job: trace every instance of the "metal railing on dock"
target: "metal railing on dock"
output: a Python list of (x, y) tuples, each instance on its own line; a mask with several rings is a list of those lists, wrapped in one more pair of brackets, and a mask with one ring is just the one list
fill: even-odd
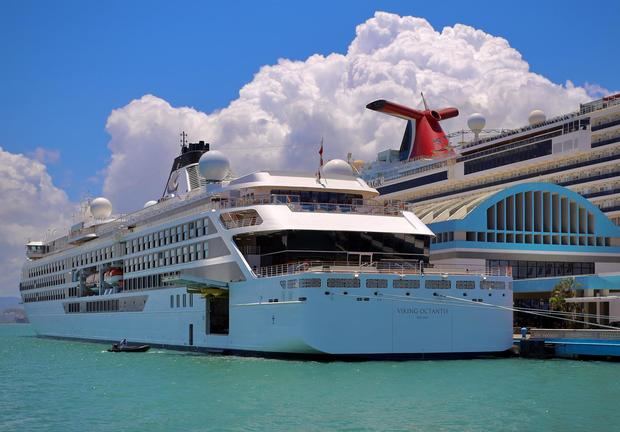
[(550, 339), (576, 339), (599, 340), (620, 340), (620, 329), (616, 330), (586, 329), (536, 329), (530, 329), (530, 338), (543, 339), (547, 340)]

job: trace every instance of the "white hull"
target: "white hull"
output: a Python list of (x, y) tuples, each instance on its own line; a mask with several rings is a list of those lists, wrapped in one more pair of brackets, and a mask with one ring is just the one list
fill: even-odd
[[(432, 233), (415, 215), (397, 206), (369, 201), (379, 193), (352, 174), (329, 174), (320, 182), (311, 174), (257, 172), (235, 180), (226, 186), (211, 185), (205, 190), (195, 190), (181, 198), (170, 198), (158, 204), (109, 222), (76, 227), (68, 236), (50, 245), (30, 244), (28, 252), (34, 259), (25, 265), (22, 286), (25, 307), (37, 332), (43, 336), (104, 341), (122, 340), (187, 349), (224, 352), (248, 352), (272, 355), (298, 355), (386, 357), (443, 355), (449, 357), (506, 351), (512, 344), (512, 294), (510, 277), (469, 273), (467, 269), (458, 273), (432, 265), (423, 273)], [(91, 277), (99, 288), (87, 291), (85, 278), (123, 268), (123, 284), (111, 288), (101, 277)]]
[[(30, 319), (38, 334), (43, 336), (105, 341), (116, 341), (125, 338), (130, 341), (181, 348), (227, 352), (251, 352), (281, 354), (305, 354), (343, 356), (462, 355), (503, 352), (512, 346), (512, 314), (511, 310), (482, 305), (469, 301), (456, 302), (433, 295), (463, 297), (463, 291), (467, 291), (467, 299), (478, 298), (487, 303), (509, 308), (512, 304), (512, 292), (508, 290), (458, 290), (454, 288), (445, 290), (384, 288), (380, 289), (358, 288), (345, 289), (305, 288), (281, 289), (279, 277), (232, 285), (230, 291), (229, 335), (209, 334), (209, 310), (205, 299), (195, 294), (192, 306), (176, 307), (176, 295), (188, 294), (185, 288), (173, 288), (150, 291), (143, 312), (64, 313), (63, 300), (25, 304)], [(104, 296), (110, 299), (123, 297), (123, 293)], [(278, 298), (278, 303), (268, 303), (268, 299)], [(171, 294), (175, 306), (169, 307)]]

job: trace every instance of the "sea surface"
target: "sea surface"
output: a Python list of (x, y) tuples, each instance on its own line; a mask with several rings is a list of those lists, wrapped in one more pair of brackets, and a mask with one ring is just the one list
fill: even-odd
[(152, 349), (149, 353), (108, 353), (102, 344), (52, 340), (35, 337), (31, 325), (0, 325), (0, 431), (329, 431), (620, 431), (620, 363), (588, 361), (503, 359), (490, 360), (379, 362), (334, 362), (292, 361), (218, 356)]

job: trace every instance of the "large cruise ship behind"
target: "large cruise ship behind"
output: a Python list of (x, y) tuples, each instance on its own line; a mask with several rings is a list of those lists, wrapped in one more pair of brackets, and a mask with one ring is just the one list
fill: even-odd
[[(578, 111), (547, 119), (542, 111), (536, 110), (531, 113), (528, 125), (514, 130), (494, 130), (485, 135), (484, 118), (479, 114), (472, 115), (468, 121), (473, 133), (458, 132), (448, 135), (450, 142), (448, 151), (420, 155), (411, 148), (416, 137), (411, 124), (412, 117), (405, 112), (382, 110), (371, 104), (369, 108), (410, 120), (400, 150), (385, 150), (378, 154), (377, 160), (361, 168), (363, 178), (372, 186), (377, 188), (385, 200), (396, 199), (409, 203), (416, 214), (426, 206), (452, 198), (464, 199), (484, 191), (494, 191), (517, 183), (534, 182), (550, 182), (572, 189), (588, 199), (603, 211), (615, 224), (620, 225), (620, 93), (581, 105)], [(437, 118), (443, 119), (443, 113), (439, 112)]]

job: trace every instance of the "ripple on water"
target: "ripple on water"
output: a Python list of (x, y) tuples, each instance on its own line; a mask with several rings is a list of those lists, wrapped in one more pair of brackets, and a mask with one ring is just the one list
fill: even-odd
[(180, 430), (191, 431), (227, 430), (234, 431), (322, 431), (327, 430), (360, 431), (388, 430), (393, 431), (479, 431), (616, 430), (620, 417), (614, 403), (620, 396), (620, 376), (617, 363), (552, 360), (546, 361), (515, 359), (446, 361), (327, 363), (200, 355), (157, 349), (144, 354), (118, 355), (107, 352), (101, 344), (50, 340), (33, 337), (30, 326), (0, 326), (0, 431), (107, 431), (111, 430), (160, 431)]

